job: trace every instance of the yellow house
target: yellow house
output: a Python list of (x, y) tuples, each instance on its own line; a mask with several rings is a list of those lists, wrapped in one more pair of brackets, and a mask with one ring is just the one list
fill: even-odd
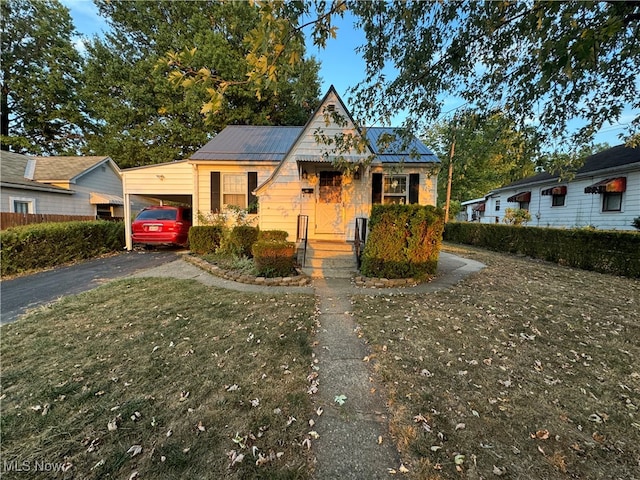
[[(374, 203), (413, 203), (435, 206), (439, 160), (423, 143), (414, 138), (409, 141), (391, 140), (396, 130), (386, 127), (358, 128), (333, 86), (305, 126), (292, 127), (266, 126), (228, 126), (187, 160), (123, 170), (123, 187), (127, 224), (127, 245), (130, 250), (130, 195), (140, 195), (168, 201), (178, 201), (191, 204), (194, 211), (194, 224), (198, 224), (199, 218), (233, 207), (246, 209), (250, 218), (263, 230), (279, 229), (289, 232), (289, 241), (303, 236), (311, 240), (351, 241), (354, 237), (357, 218), (367, 218)], [(336, 148), (335, 141), (349, 137), (364, 140), (360, 146)]]

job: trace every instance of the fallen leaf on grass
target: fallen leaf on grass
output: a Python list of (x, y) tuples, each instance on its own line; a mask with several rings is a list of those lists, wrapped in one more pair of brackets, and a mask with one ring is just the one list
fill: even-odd
[(317, 439), (319, 438), (319, 434), (315, 431), (310, 431), (309, 434), (312, 438)]
[(399, 468), (399, 472), (404, 474), (409, 472), (409, 470), (403, 465), (405, 464), (401, 464)]
[(204, 432), (206, 429), (202, 422), (203, 421), (199, 421), (197, 425), (196, 426), (197, 430)]
[(493, 474), (497, 476), (501, 476), (505, 474), (506, 472), (506, 468), (503, 467), (501, 468), (494, 465), (493, 466)]
[(240, 387), (236, 384), (234, 384), (230, 386), (226, 385), (225, 386), (226, 391), (229, 392), (237, 391)]
[(134, 457), (142, 452), (143, 448), (141, 445), (132, 445), (128, 450), (126, 453), (130, 453), (132, 457)]
[(383, 442), (383, 438), (382, 436), (378, 436), (378, 442), (377, 442), (380, 446)]
[(333, 400), (341, 406), (344, 405), (345, 402), (347, 398), (345, 395), (337, 395)]
[(531, 433), (530, 436), (533, 439), (544, 440), (548, 439), (550, 435), (549, 431), (545, 429), (542, 429), (535, 432), (536, 433)]

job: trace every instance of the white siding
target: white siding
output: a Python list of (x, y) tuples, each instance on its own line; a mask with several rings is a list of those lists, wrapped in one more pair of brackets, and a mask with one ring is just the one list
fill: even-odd
[[(530, 211), (532, 218), (529, 226), (568, 228), (577, 228), (589, 226), (604, 230), (636, 230), (631, 225), (633, 219), (640, 216), (640, 170), (635, 170), (589, 176), (562, 183), (552, 182), (496, 192), (487, 200), (487, 208), (482, 223), (494, 223), (496, 216), (501, 223), (506, 208), (518, 208), (518, 203), (507, 203), (506, 199), (518, 193), (525, 191), (531, 191)], [(603, 195), (599, 194), (587, 194), (583, 192), (585, 188), (607, 178), (612, 178), (624, 175), (627, 180), (626, 189), (622, 197), (622, 210), (618, 212), (602, 212)], [(540, 194), (543, 190), (559, 185), (567, 185), (567, 193), (564, 206), (552, 206), (552, 196)], [(495, 202), (499, 198), (501, 202), (501, 211), (495, 212)]]

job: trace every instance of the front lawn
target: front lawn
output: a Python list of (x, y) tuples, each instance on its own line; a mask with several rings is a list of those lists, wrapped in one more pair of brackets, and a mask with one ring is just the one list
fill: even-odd
[(130, 279), (119, 281), (78, 296), (66, 298), (53, 306), (41, 309), (0, 330), (2, 336), (1, 449), (3, 478), (52, 478), (52, 471), (58, 471), (57, 478), (181, 479), (216, 478), (308, 478), (311, 472), (308, 423), (313, 411), (307, 389), (311, 358), (311, 336), (315, 324), (313, 296), (297, 295), (257, 295), (206, 287), (196, 282), (167, 279)]
[(426, 479), (497, 478), (522, 479), (640, 479), (640, 281), (568, 268), (545, 262), (469, 248), (449, 247), (444, 249), (483, 262), (488, 267), (447, 291), (419, 296), (376, 297), (368, 295), (356, 296), (355, 316), (374, 353), (365, 360), (372, 361), (379, 380), (386, 385), (392, 418), (392, 430), (412, 478)]

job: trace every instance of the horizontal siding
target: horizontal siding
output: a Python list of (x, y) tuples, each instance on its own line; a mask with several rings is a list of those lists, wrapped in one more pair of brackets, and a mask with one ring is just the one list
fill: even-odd
[(226, 173), (239, 173), (246, 174), (249, 172), (257, 172), (258, 176), (257, 182), (258, 186), (267, 180), (275, 168), (275, 165), (253, 165), (223, 164), (204, 165), (200, 164), (198, 167), (198, 181), (199, 203), (194, 209), (201, 212), (211, 212), (211, 172), (218, 171), (223, 175)]
[(96, 212), (95, 206), (89, 204), (88, 195), (85, 203), (82, 195), (72, 194), (56, 194), (31, 190), (25, 190), (6, 188), (2, 188), (2, 211), (11, 211), (10, 201), (13, 197), (32, 201), (34, 205), (34, 213), (39, 214), (80, 215), (95, 216)]
[(146, 195), (150, 196), (162, 194), (175, 194), (180, 195), (191, 194), (193, 190), (193, 166), (185, 162), (178, 162), (174, 164), (164, 164), (151, 167), (126, 170), (122, 172), (125, 186), (128, 194)]
[[(511, 196), (524, 191), (531, 191), (530, 212), (532, 216), (531, 226), (569, 228), (578, 228), (588, 226), (593, 226), (598, 229), (609, 230), (636, 230), (630, 225), (634, 218), (640, 216), (640, 171), (633, 171), (624, 173), (596, 176), (563, 183), (552, 183), (532, 188), (523, 187), (507, 191), (502, 191), (488, 199), (485, 214), (481, 221), (485, 223), (494, 223), (496, 216), (501, 223), (506, 208), (518, 208), (518, 203), (507, 203), (506, 199)], [(614, 176), (625, 176), (627, 180), (627, 188), (623, 195), (622, 212), (602, 212), (602, 194), (585, 194), (583, 189), (597, 182)], [(541, 195), (542, 190), (562, 184), (567, 185), (567, 193), (564, 206), (552, 207), (552, 196)], [(495, 212), (495, 201), (500, 198), (501, 208), (499, 212)]]

